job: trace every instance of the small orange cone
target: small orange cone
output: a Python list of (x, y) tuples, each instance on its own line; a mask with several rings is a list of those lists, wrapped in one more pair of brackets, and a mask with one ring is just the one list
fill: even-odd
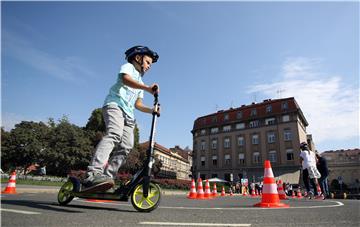
[(16, 173), (17, 172), (13, 171), (6, 187), (2, 193), (5, 194), (16, 194)]
[(280, 203), (280, 201), (278, 193), (277, 188), (272, 170), (271, 165), (269, 160), (266, 160), (264, 164), (264, 172), (263, 189), (262, 198), (261, 202), (254, 205), (254, 206), (259, 207), (269, 208), (271, 207), (275, 208), (288, 207), (290, 206), (287, 204)]
[(278, 188), (277, 188), (280, 200), (286, 200), (288, 199), (283, 189), (283, 184), (282, 180), (279, 180), (278, 183)]
[(197, 198), (197, 194), (196, 190), (195, 181), (196, 180), (192, 179), (190, 191), (187, 197), (187, 198), (191, 199), (195, 199)]
[(292, 190), (292, 197), (291, 195), (292, 198), (296, 198), (295, 194), (295, 190)]
[(255, 189), (252, 189), (251, 196), (251, 197), (255, 197), (256, 196)]
[(210, 187), (208, 179), (207, 178), (205, 185), (205, 187), (204, 198), (209, 199), (213, 198), (212, 197), (212, 194), (210, 188)]
[(233, 193), (231, 187), (229, 189), (229, 195), (232, 196), (233, 196)]
[(197, 195), (196, 199), (205, 199), (204, 197), (204, 193), (203, 189), (202, 180), (201, 178), (198, 178), (197, 185)]
[(315, 199), (321, 199), (325, 198), (323, 197), (321, 189), (319, 184), (315, 187), (317, 187), (317, 196), (315, 196)]
[(214, 197), (218, 196), (216, 184), (215, 182), (213, 186), (212, 196)]
[(303, 198), (300, 188), (298, 188), (297, 193), (297, 198), (299, 199)]
[(221, 196), (226, 196), (225, 190), (223, 185), (222, 187)]

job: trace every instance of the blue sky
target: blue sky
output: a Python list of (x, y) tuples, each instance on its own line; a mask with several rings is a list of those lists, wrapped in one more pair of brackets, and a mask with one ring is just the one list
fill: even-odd
[[(359, 2), (158, 2), (42, 2), (1, 2), (1, 75), (2, 125), (8, 130), (21, 120), (46, 121), (50, 117), (58, 119), (67, 114), (71, 122), (84, 127), (93, 109), (100, 107), (111, 85), (115, 82), (117, 73), (124, 62), (124, 50), (138, 44), (150, 46), (159, 53), (160, 59), (144, 77), (144, 83), (159, 82), (161, 93), (162, 115), (158, 122), (156, 141), (167, 147), (178, 145), (192, 147), (191, 129), (196, 118), (220, 110), (269, 99), (295, 97), (309, 123), (308, 132), (312, 134), (318, 150), (345, 149), (359, 147)], [(151, 115), (135, 112), (141, 133), (141, 141), (148, 140)], [(152, 97), (146, 94), (144, 103), (152, 105)]]

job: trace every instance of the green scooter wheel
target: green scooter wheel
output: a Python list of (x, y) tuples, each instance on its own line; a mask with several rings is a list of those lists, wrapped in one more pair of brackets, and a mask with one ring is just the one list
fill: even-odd
[(131, 195), (131, 202), (132, 204), (135, 209), (141, 212), (149, 212), (157, 208), (160, 202), (161, 196), (161, 190), (159, 186), (157, 184), (150, 182), (149, 187), (148, 195), (147, 198), (144, 197), (143, 192), (143, 187), (142, 183), (138, 184)]
[(71, 202), (74, 197), (71, 192), (72, 192), (74, 187), (73, 182), (69, 181), (67, 181), (67, 182), (63, 184), (58, 193), (58, 201), (60, 205), (66, 205), (70, 202)]

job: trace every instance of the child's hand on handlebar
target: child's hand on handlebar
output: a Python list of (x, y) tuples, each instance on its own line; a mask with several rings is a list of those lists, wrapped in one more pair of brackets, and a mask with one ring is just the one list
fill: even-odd
[(153, 85), (149, 86), (147, 91), (151, 94), (159, 93), (160, 92), (159, 85), (155, 83), (156, 84), (151, 84)]
[[(157, 106), (153, 108), (153, 113), (154, 113), (158, 116), (160, 116), (160, 105), (157, 105)], [(156, 107), (157, 107), (157, 108), (156, 109)]]

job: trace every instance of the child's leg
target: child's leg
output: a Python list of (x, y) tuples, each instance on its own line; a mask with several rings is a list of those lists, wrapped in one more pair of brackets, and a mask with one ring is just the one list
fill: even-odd
[(116, 176), (119, 169), (125, 162), (126, 159), (128, 155), (132, 149), (134, 144), (134, 123), (129, 123), (129, 121), (125, 120), (126, 122), (123, 129), (122, 139), (120, 144), (119, 145), (118, 149), (114, 150), (112, 155), (107, 166), (104, 171), (104, 174), (116, 180)]
[(123, 111), (119, 107), (115, 106), (107, 106), (103, 108), (103, 115), (107, 131), (106, 134), (99, 143), (96, 148), (96, 150), (91, 162), (91, 163), (88, 167), (88, 172), (104, 174), (103, 173), (104, 168), (108, 161), (110, 154), (115, 146), (120, 142), (123, 135), (124, 125), (124, 120)]

